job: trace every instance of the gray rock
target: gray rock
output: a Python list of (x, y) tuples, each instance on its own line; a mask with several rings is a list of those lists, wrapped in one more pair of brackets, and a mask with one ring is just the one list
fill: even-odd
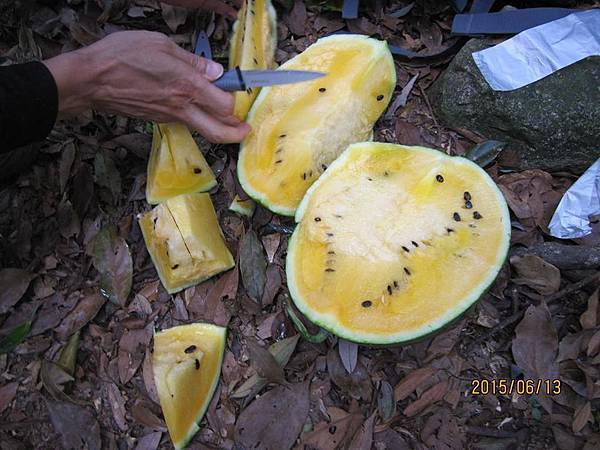
[(453, 127), (461, 127), (478, 132), (488, 138), (506, 141), (518, 152), (520, 159), (519, 168), (537, 168), (557, 170), (567, 169), (581, 171), (585, 169), (600, 156), (600, 57), (591, 57), (560, 70), (543, 79), (519, 89), (505, 92), (493, 91), (483, 77), (471, 56), (472, 52), (492, 46), (489, 40), (472, 39), (466, 44), (431, 88), (431, 97), (434, 110), (440, 120)]

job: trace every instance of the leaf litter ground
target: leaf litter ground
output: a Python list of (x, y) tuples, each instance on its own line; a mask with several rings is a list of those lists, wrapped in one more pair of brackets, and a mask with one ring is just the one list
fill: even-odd
[[(40, 159), (30, 168), (0, 188), (0, 448), (171, 449), (153, 383), (151, 357), (152, 330), (204, 319), (230, 328), (220, 385), (191, 448), (399, 449), (526, 448), (594, 449), (600, 446), (598, 399), (600, 395), (600, 325), (598, 298), (600, 254), (598, 234), (578, 242), (556, 243), (546, 234), (548, 221), (560, 198), (578, 174), (531, 171), (507, 173), (502, 165), (514, 156), (507, 147), (487, 169), (507, 197), (513, 216), (513, 251), (494, 286), (471, 313), (436, 337), (404, 347), (372, 349), (329, 338), (317, 344), (300, 339), (285, 311), (289, 296), (284, 280), (284, 258), (292, 222), (259, 207), (250, 222), (226, 209), (236, 193), (246, 199), (235, 178), (236, 146), (201, 145), (220, 183), (212, 196), (228, 244), (238, 263), (236, 269), (173, 296), (166, 294), (149, 259), (135, 216), (148, 209), (144, 194), (146, 160), (151, 142), (148, 123), (106, 115), (91, 114), (59, 124), (42, 146)], [(215, 58), (225, 63), (230, 23), (223, 18), (162, 7), (154, 0), (132, 1), (60, 1), (51, 8), (41, 1), (28, 8), (0, 0), (0, 52), (8, 63), (49, 56), (90, 43), (111, 32), (124, 29), (162, 30), (188, 49), (197, 24), (210, 33)], [(321, 36), (344, 29), (381, 37), (415, 51), (434, 52), (445, 46), (452, 15), (445, 3), (419, 2), (403, 18), (388, 15), (408, 6), (408, 2), (374, 2), (363, 8), (361, 19), (341, 21), (339, 2), (287, 0), (276, 2), (279, 12), (277, 61), (284, 62)], [(462, 156), (476, 144), (494, 148), (473, 131), (445, 129), (434, 117), (426, 92), (445, 65), (414, 67), (397, 62), (398, 86), (391, 108), (376, 126), (377, 140), (431, 146)], [(534, 379), (560, 379), (561, 391), (558, 395), (472, 394), (473, 380)]]

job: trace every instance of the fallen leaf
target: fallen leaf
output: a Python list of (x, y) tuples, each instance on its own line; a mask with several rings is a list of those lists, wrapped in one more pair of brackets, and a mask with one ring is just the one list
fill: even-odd
[(16, 268), (7, 268), (0, 270), (0, 315), (5, 313), (20, 300), (27, 290), (30, 283), (36, 276), (24, 270)]
[(59, 229), (62, 236), (66, 239), (76, 235), (80, 232), (80, 220), (70, 201), (68, 200), (63, 200), (59, 205), (57, 211), (57, 220)]
[(125, 405), (125, 401), (118, 387), (113, 383), (108, 383), (107, 387), (109, 404), (112, 410), (112, 415), (117, 425), (121, 431), (126, 431), (128, 428), (127, 422), (125, 416), (126, 412)]
[(399, 108), (406, 106), (408, 98), (412, 90), (415, 83), (419, 76), (418, 72), (417, 74), (412, 77), (403, 88), (401, 92), (395, 99), (389, 107), (385, 115), (387, 119), (393, 118)]
[(87, 323), (93, 319), (105, 303), (106, 299), (101, 295), (97, 293), (93, 293), (82, 298), (78, 303), (73, 310), (70, 311), (55, 330), (59, 337), (64, 340), (74, 333), (83, 328)]
[(251, 339), (247, 339), (246, 343), (250, 357), (250, 363), (260, 376), (271, 382), (277, 382), (275, 383), (285, 384), (286, 382), (282, 366), (278, 363), (273, 354), (263, 347), (262, 347), (255, 341)]
[(59, 179), (60, 193), (62, 194), (64, 191), (69, 178), (71, 169), (76, 153), (76, 149), (73, 140), (65, 144), (62, 151), (61, 158), (59, 164)]
[(309, 382), (305, 382), (286, 386), (279, 386), (259, 397), (247, 406), (241, 413), (236, 423), (235, 432), (235, 442), (245, 448), (251, 448), (257, 450), (288, 450), (293, 446), (305, 423), (309, 409)]
[[(295, 349), (300, 336), (299, 334), (276, 342), (270, 346), (268, 350), (273, 356), (279, 365), (283, 368), (286, 366)], [(267, 385), (268, 381), (257, 373), (251, 376), (232, 393), (232, 398), (241, 398), (255, 394), (261, 391), (263, 387)]]
[(17, 391), (19, 384), (18, 382), (13, 382), (4, 385), (0, 387), (0, 414), (7, 408), (14, 399), (16, 397)]
[(589, 421), (593, 421), (592, 411), (591, 406), (591, 402), (587, 401), (580, 407), (574, 412), (572, 427), (573, 433), (579, 433), (585, 426)]
[(580, 323), (583, 329), (590, 329), (595, 328), (598, 324), (598, 309), (600, 289), (596, 289), (593, 294), (589, 298), (587, 304), (587, 308), (585, 312), (581, 314), (580, 319)]
[[(537, 306), (532, 305), (528, 307), (522, 320), (515, 328), (515, 336), (512, 342), (512, 352), (516, 363), (524, 372), (526, 379), (554, 380), (559, 378), (558, 364), (555, 362), (558, 348), (558, 338), (556, 330), (552, 322), (551, 315), (544, 301)], [(551, 399), (541, 391), (538, 398), (542, 406), (550, 413), (551, 409)]]
[(57, 401), (63, 401), (76, 404), (81, 404), (77, 401), (64, 392), (62, 385), (66, 383), (74, 381), (74, 378), (61, 367), (53, 362), (45, 360), (41, 362), (40, 377), (43, 386), (50, 395)]
[(134, 375), (143, 361), (145, 354), (145, 349), (149, 344), (152, 337), (152, 331), (149, 327), (141, 329), (134, 329), (125, 331), (122, 336), (119, 342), (118, 367), (119, 377), (122, 384), (126, 384)]
[(143, 378), (146, 391), (148, 395), (155, 403), (159, 403), (158, 395), (154, 379), (153, 367), (152, 362), (152, 354), (150, 351), (149, 346), (145, 352), (145, 357), (143, 363)]
[(360, 426), (363, 421), (363, 416), (358, 413), (349, 413), (341, 409), (334, 407), (329, 407), (327, 411), (331, 420), (328, 422), (323, 422), (316, 425), (314, 430), (302, 436), (302, 443), (320, 450), (329, 450), (339, 448), (344, 448), (343, 444), (350, 441), (356, 431)]
[(526, 255), (522, 256), (514, 256), (510, 258), (510, 263), (515, 270), (517, 275), (513, 282), (520, 285), (526, 285), (543, 295), (549, 295), (558, 291), (560, 287), (560, 283), (561, 279), (560, 270), (551, 264), (548, 263), (541, 258), (535, 255)]
[(261, 300), (263, 295), (266, 281), (266, 262), (263, 251), (263, 247), (254, 230), (248, 230), (240, 242), (239, 248), (240, 270), (243, 283), (249, 296), (257, 302)]
[(338, 351), (333, 348), (327, 353), (327, 368), (332, 381), (345, 392), (349, 394), (352, 398), (368, 401), (371, 399), (372, 391), (372, 386), (370, 377), (364, 365), (359, 359), (353, 372), (350, 375), (346, 370), (343, 365)]
[(158, 431), (159, 432), (154, 432), (146, 435), (139, 439), (137, 444), (134, 450), (156, 450), (159, 446), (162, 435), (162, 432)]
[(33, 322), (30, 333), (32, 335), (37, 335), (54, 328), (58, 326), (65, 316), (75, 307), (78, 297), (77, 295), (71, 295), (66, 298), (60, 293), (57, 293), (43, 300), (39, 311), (36, 315), (36, 318)]
[(388, 428), (380, 432), (375, 433), (373, 438), (374, 444), (374, 448), (378, 450), (380, 449), (385, 450), (412, 450), (412, 446), (403, 438), (401, 434), (397, 432), (390, 428)]
[(494, 161), (506, 146), (506, 142), (491, 140), (487, 140), (477, 144), (470, 149), (465, 155), (466, 158), (477, 164), (481, 167), (485, 167)]
[(97, 184), (108, 189), (111, 193), (113, 197), (113, 201), (115, 201), (120, 197), (122, 190), (121, 181), (121, 177), (113, 159), (108, 152), (100, 151), (96, 153), (94, 161), (94, 179)]
[(161, 6), (162, 16), (165, 22), (173, 33), (175, 33), (180, 25), (182, 25), (186, 22), (188, 13), (186, 8), (174, 6), (161, 2)]
[(292, 33), (299, 36), (305, 36), (305, 29), (307, 18), (306, 6), (302, 0), (295, 0), (292, 10), (284, 16), (284, 21)]
[(572, 432), (568, 431), (559, 425), (555, 424), (552, 427), (553, 436), (558, 449), (563, 450), (569, 450), (578, 449), (582, 448), (583, 440), (579, 437), (575, 436)]
[(82, 448), (82, 443), (86, 445), (87, 450), (101, 450), (102, 446), (101, 442), (100, 427), (95, 418), (95, 413), (93, 413), (87, 408), (64, 402), (46, 401), (50, 419), (55, 430), (60, 436), (63, 449), (78, 449)]
[(274, 257), (279, 247), (281, 239), (281, 234), (277, 233), (272, 233), (262, 237), (262, 242), (266, 252), (267, 256), (268, 263), (272, 264), (274, 260)]
[(394, 390), (388, 381), (383, 380), (380, 382), (380, 386), (377, 399), (378, 410), (380, 415), (384, 422), (387, 422), (395, 416), (396, 412), (396, 401), (394, 397)]
[(444, 380), (443, 382), (436, 384), (422, 394), (420, 398), (408, 405), (403, 412), (405, 416), (412, 417), (434, 403), (443, 399), (447, 392), (448, 385), (448, 381)]
[(57, 363), (65, 372), (72, 376), (74, 375), (75, 368), (76, 364), (76, 358), (78, 350), (79, 344), (79, 331), (71, 336), (69, 340), (66, 344), (61, 351), (59, 359)]
[(100, 284), (100, 290), (103, 295), (118, 306), (124, 306), (131, 290), (133, 270), (133, 265), (129, 247), (123, 238), (117, 235), (115, 227), (110, 225), (105, 225), (100, 230), (91, 243), (91, 248), (92, 260), (95, 267), (101, 275)]
[(348, 373), (352, 373), (356, 367), (358, 354), (358, 344), (351, 342), (345, 340), (340, 338), (338, 341), (338, 348), (340, 357), (345, 369)]
[(396, 121), (395, 130), (395, 134), (396, 140), (399, 144), (404, 145), (419, 145), (423, 144), (423, 140), (419, 129), (417, 126), (402, 119), (398, 118)]
[(148, 408), (143, 402), (138, 400), (135, 403), (131, 409), (131, 414), (133, 419), (140, 424), (157, 431), (167, 431), (165, 422), (161, 419)]
[(374, 421), (378, 412), (373, 412), (369, 418), (364, 422), (356, 433), (353, 439), (348, 447), (348, 450), (371, 450), (373, 438), (373, 433)]
[(31, 321), (26, 321), (12, 330), (8, 335), (0, 339), (0, 355), (7, 353), (11, 351), (18, 345), (22, 342), (29, 333), (31, 328)]
[(94, 189), (93, 172), (90, 165), (86, 163), (82, 163), (73, 178), (71, 190), (71, 199), (74, 208), (77, 213), (79, 218), (83, 219), (94, 196)]

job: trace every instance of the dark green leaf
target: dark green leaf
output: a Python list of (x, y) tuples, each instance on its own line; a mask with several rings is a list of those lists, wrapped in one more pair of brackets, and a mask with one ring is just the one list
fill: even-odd
[(108, 189), (115, 200), (119, 198), (122, 190), (121, 183), (121, 176), (111, 156), (106, 152), (97, 152), (95, 158), (94, 162), (95, 182), (99, 185)]
[(494, 140), (488, 140), (478, 144), (473, 147), (466, 153), (465, 157), (482, 167), (484, 167), (493, 162), (505, 147), (507, 143)]
[(11, 351), (25, 339), (31, 328), (31, 321), (27, 321), (17, 327), (8, 335), (0, 340), (0, 354), (7, 353)]
[(249, 296), (256, 301), (260, 302), (262, 298), (266, 281), (266, 268), (267, 264), (262, 245), (254, 230), (249, 230), (244, 236), (241, 241), (239, 250), (240, 268), (243, 284)]
[(59, 359), (57, 363), (65, 372), (72, 376), (73, 376), (75, 368), (80, 335), (79, 331), (71, 336), (66, 344), (61, 351)]
[(379, 413), (384, 422), (388, 421), (395, 416), (396, 412), (396, 402), (394, 398), (394, 392), (392, 386), (385, 380), (381, 380), (378, 396), (378, 407)]
[(289, 302), (286, 302), (286, 310), (290, 318), (294, 324), (299, 333), (303, 336), (306, 341), (313, 343), (320, 343), (324, 341), (330, 335), (325, 329), (320, 329), (318, 333), (314, 335), (311, 334), (306, 327)]
[(100, 284), (101, 293), (111, 301), (120, 306), (124, 306), (131, 290), (132, 282), (133, 266), (130, 251), (128, 246), (124, 239), (118, 236), (115, 229), (112, 225), (105, 225), (94, 238), (91, 244), (91, 250), (93, 261), (95, 267), (101, 275)]

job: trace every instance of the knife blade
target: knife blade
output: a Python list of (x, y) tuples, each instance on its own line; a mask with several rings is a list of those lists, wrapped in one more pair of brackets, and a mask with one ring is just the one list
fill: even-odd
[(296, 83), (308, 81), (323, 77), (326, 73), (310, 71), (290, 70), (241, 70), (237, 67), (234, 69), (226, 72), (218, 79), (213, 82), (214, 85), (225, 91), (243, 91), (249, 88)]

